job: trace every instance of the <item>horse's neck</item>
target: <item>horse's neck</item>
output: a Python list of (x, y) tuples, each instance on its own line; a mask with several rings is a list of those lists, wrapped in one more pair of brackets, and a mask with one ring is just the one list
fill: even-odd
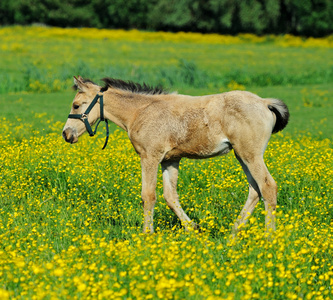
[(123, 129), (128, 131), (136, 116), (139, 110), (143, 108), (148, 105), (151, 101), (150, 97), (146, 95), (138, 94), (127, 92), (120, 91), (118, 92), (108, 92), (104, 94), (104, 103), (105, 117)]

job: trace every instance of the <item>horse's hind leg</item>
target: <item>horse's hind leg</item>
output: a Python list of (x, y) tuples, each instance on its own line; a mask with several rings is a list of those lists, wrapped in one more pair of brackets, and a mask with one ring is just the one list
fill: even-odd
[(247, 200), (237, 220), (234, 225), (232, 230), (232, 234), (235, 235), (247, 222), (250, 216), (254, 210), (256, 205), (260, 199), (260, 195), (258, 187), (249, 170), (247, 167), (237, 154), (235, 153), (236, 157), (240, 163), (247, 177), (249, 184), (249, 192)]
[(232, 234), (235, 235), (247, 222), (249, 218), (253, 211), (254, 211), (255, 207), (259, 200), (259, 196), (257, 192), (250, 184), (249, 187), (249, 192), (247, 200), (237, 220), (234, 225), (232, 230)]
[(184, 226), (186, 230), (189, 230), (190, 228), (195, 229), (197, 226), (187, 215), (183, 210), (180, 204), (179, 199), (177, 192), (177, 183), (178, 177), (179, 161), (165, 161), (161, 163), (162, 167), (163, 177), (163, 192), (165, 200), (166, 200), (167, 204), (178, 217), (181, 221), (182, 225)]
[(250, 185), (249, 192), (249, 196), (247, 201), (240, 215), (240, 219), (236, 222), (234, 226), (233, 231), (235, 233), (239, 227), (246, 223), (247, 219), (252, 212), (261, 195), (264, 200), (266, 213), (266, 217), (265, 222), (267, 231), (275, 230), (275, 213), (277, 201), (277, 186), (274, 180), (270, 174), (264, 162), (263, 158), (259, 155), (250, 160), (246, 160), (242, 159), (240, 155), (236, 154), (237, 159), (239, 160), (248, 179)]

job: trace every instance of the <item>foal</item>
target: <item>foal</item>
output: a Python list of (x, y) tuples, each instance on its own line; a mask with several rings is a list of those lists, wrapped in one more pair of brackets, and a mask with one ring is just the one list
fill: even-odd
[[(92, 134), (90, 125), (94, 124), (99, 118), (111, 121), (126, 131), (131, 142), (141, 159), (142, 175), (142, 195), (144, 214), (144, 233), (153, 232), (153, 212), (156, 199), (156, 189), (158, 165), (162, 164), (163, 180), (163, 194), (168, 205), (179, 218), (186, 229), (196, 228), (196, 224), (192, 221), (183, 210), (180, 204), (177, 192), (177, 183), (179, 164), (182, 157), (197, 159), (206, 158), (227, 154), (232, 148), (246, 175), (249, 185), (249, 193), (246, 203), (233, 227), (233, 234), (244, 225), (261, 197), (265, 202), (266, 218), (265, 222), (267, 230), (275, 230), (275, 213), (277, 201), (277, 186), (264, 163), (263, 155), (271, 135), (283, 129), (288, 124), (289, 112), (287, 107), (281, 100), (260, 97), (249, 92), (243, 91), (235, 91), (219, 94), (195, 97), (184, 95), (170, 94), (161, 89), (115, 79), (107, 78), (103, 79), (105, 86), (101, 87), (89, 80), (85, 80), (80, 76), (74, 78), (75, 87), (78, 91), (74, 99), (69, 118), (64, 127), (62, 135), (67, 142), (76, 143), (79, 137), (87, 130)], [(100, 100), (104, 98), (104, 105)]]

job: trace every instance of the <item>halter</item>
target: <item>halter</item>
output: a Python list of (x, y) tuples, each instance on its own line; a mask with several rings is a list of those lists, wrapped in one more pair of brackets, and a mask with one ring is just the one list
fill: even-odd
[[(74, 119), (78, 119), (82, 121), (83, 121), (90, 136), (94, 136), (96, 134), (98, 126), (99, 125), (101, 121), (105, 121), (106, 125), (106, 140), (102, 149), (103, 150), (104, 150), (108, 142), (109, 137), (109, 133), (108, 120), (104, 118), (103, 99), (103, 92), (99, 92), (95, 97), (88, 107), (84, 113), (80, 114), (69, 114), (68, 118)], [(96, 126), (94, 132), (92, 129), (88, 121), (88, 115), (92, 109), (98, 101), (99, 100), (100, 102), (100, 118)]]

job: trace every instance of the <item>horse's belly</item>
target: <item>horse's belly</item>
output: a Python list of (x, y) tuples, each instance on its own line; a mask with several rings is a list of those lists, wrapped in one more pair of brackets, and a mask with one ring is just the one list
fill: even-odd
[(214, 150), (213, 149), (212, 156), (226, 155), (225, 154), (229, 153), (232, 148), (230, 141), (226, 138), (223, 138), (220, 143), (218, 143)]
[(195, 159), (200, 159), (213, 157), (228, 154), (232, 148), (231, 144), (227, 138), (223, 138), (222, 140), (216, 143), (204, 144), (199, 144), (193, 145), (193, 143), (178, 146), (174, 148), (166, 153), (165, 158), (167, 160), (184, 157)]

